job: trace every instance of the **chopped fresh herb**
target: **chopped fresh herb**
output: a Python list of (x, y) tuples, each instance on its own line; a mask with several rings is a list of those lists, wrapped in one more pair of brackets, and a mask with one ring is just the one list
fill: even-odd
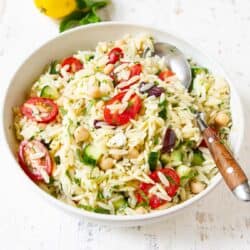
[(92, 55), (85, 55), (85, 59), (86, 61), (90, 61), (90, 60), (94, 59), (94, 55), (90, 54)]
[(67, 177), (68, 177), (71, 182), (72, 182), (72, 178), (70, 174), (69, 169), (67, 169), (65, 173)]
[(58, 63), (58, 61), (52, 61), (50, 65), (49, 72), (51, 74), (58, 74), (58, 71), (57, 71), (56, 67)]
[(53, 185), (55, 181), (56, 180), (52, 177), (54, 176), (50, 176), (49, 178), (49, 182), (48, 185)]
[(60, 114), (63, 116), (67, 114), (67, 110), (65, 109), (61, 106), (60, 105), (59, 110)]
[(159, 137), (157, 136), (155, 136), (153, 142), (154, 145), (158, 145), (159, 141)]
[(97, 197), (99, 200), (103, 200), (104, 198), (103, 193), (99, 191), (97, 195)]
[(60, 156), (56, 156), (55, 155), (54, 160), (57, 166), (58, 165), (61, 163)]
[(81, 180), (78, 178), (74, 177), (73, 181), (78, 185), (80, 186), (81, 184)]

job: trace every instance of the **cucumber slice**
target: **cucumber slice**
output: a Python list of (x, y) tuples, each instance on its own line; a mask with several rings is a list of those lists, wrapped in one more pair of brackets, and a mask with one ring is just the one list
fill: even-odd
[(116, 210), (120, 210), (119, 209), (127, 206), (127, 202), (122, 196), (121, 198), (113, 202), (113, 205)]
[(205, 160), (202, 153), (199, 149), (195, 149), (193, 153), (193, 158), (191, 163), (193, 164), (191, 165), (197, 166), (202, 165), (202, 164)]
[(164, 165), (168, 164), (171, 160), (170, 155), (165, 153), (166, 154), (162, 154), (160, 158), (161, 161), (163, 165)]
[(149, 153), (148, 159), (148, 163), (151, 171), (154, 171), (156, 169), (159, 157), (159, 152), (153, 152), (153, 151)]
[(41, 92), (40, 96), (45, 98), (56, 99), (59, 97), (59, 94), (56, 88), (46, 85), (46, 87), (45, 85), (41, 91)]
[(183, 158), (183, 154), (181, 150), (180, 149), (178, 150), (174, 150), (171, 154), (171, 160), (174, 162), (178, 162), (176, 163), (181, 162), (182, 162)]
[(103, 153), (100, 149), (99, 147), (92, 145), (87, 145), (84, 149), (82, 153), (81, 161), (84, 163), (88, 165), (95, 166)]

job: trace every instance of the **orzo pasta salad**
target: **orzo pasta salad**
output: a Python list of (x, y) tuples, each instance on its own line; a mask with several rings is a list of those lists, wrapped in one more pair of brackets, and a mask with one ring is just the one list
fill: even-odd
[(188, 91), (183, 87), (175, 74), (164, 63), (164, 59), (154, 55), (154, 39), (148, 34), (139, 34), (135, 36), (128, 35), (117, 41), (99, 42), (95, 50), (79, 51), (71, 56), (58, 61), (53, 61), (45, 71), (32, 86), (25, 102), (19, 107), (14, 108), (16, 136), (19, 142), (18, 158), (21, 166), (27, 175), (44, 190), (58, 199), (78, 208), (98, 213), (128, 215), (149, 213), (156, 210), (168, 208), (184, 201), (203, 191), (217, 173), (217, 169), (197, 126), (195, 116), (197, 110), (205, 112), (208, 124), (218, 131), (222, 140), (226, 143), (231, 126), (230, 103), (230, 89), (224, 79), (214, 75), (207, 69), (199, 66), (190, 60), (192, 72), (192, 86)]

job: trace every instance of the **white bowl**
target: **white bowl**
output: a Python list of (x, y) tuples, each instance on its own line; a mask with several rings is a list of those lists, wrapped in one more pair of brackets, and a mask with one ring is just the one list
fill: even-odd
[(69, 55), (78, 50), (93, 49), (99, 41), (114, 40), (121, 38), (125, 34), (136, 34), (144, 32), (152, 34), (158, 41), (165, 41), (174, 44), (186, 54), (186, 56), (191, 57), (198, 63), (208, 68), (215, 74), (222, 76), (229, 82), (231, 90), (231, 108), (233, 123), (233, 127), (230, 136), (230, 140), (231, 148), (236, 156), (239, 152), (244, 130), (244, 122), (241, 104), (235, 89), (230, 81), (219, 65), (210, 59), (201, 52), (183, 40), (169, 33), (152, 28), (139, 25), (121, 23), (107, 22), (106, 23), (94, 24), (74, 29), (70, 31), (66, 32), (51, 40), (38, 49), (25, 60), (12, 79), (6, 94), (3, 113), (4, 131), (6, 142), (6, 146), (8, 145), (11, 158), (15, 160), (13, 165), (20, 174), (20, 178), (30, 186), (30, 188), (40, 194), (53, 204), (64, 210), (96, 222), (101, 223), (123, 226), (132, 226), (155, 222), (167, 217), (189, 206), (208, 194), (221, 180), (221, 176), (219, 174), (213, 178), (210, 185), (202, 192), (194, 197), (180, 204), (165, 210), (163, 210), (144, 215), (127, 216), (115, 215), (107, 215), (88, 212), (68, 205), (54, 198), (42, 190), (29, 179), (19, 166), (16, 159), (17, 143), (12, 127), (13, 121), (12, 107), (22, 104), (25, 99), (25, 94), (27, 93), (34, 81), (42, 72), (45, 66), (53, 60), (60, 59)]

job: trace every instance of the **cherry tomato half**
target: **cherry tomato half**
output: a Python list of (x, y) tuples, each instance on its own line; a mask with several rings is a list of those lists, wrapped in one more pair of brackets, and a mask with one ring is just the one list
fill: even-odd
[(157, 170), (153, 172), (149, 175), (151, 179), (155, 181), (156, 182), (160, 182), (160, 180), (158, 176), (158, 172), (160, 172), (164, 174), (167, 178), (169, 181), (169, 186), (164, 188), (170, 197), (176, 196), (175, 195), (179, 187), (180, 183), (180, 178), (175, 170), (171, 168), (163, 168), (159, 170)]
[(69, 66), (67, 70), (67, 72), (72, 73), (74, 73), (82, 69), (83, 69), (83, 63), (79, 60), (73, 57), (67, 57), (69, 58), (65, 58), (62, 62), (61, 65), (63, 68), (66, 64), (67, 65)]
[(118, 94), (108, 101), (105, 106), (104, 111), (104, 119), (108, 124), (115, 125), (123, 125), (129, 122), (130, 119), (134, 119), (139, 112), (142, 106), (142, 102), (139, 96), (135, 94), (132, 95), (129, 100), (129, 104), (125, 111), (120, 114), (119, 113), (118, 111), (112, 113), (109, 108), (109, 105), (121, 103), (123, 98), (127, 92), (125, 91)]
[(132, 78), (133, 76), (140, 75), (140, 74), (142, 71), (142, 65), (138, 63), (138, 64), (133, 65), (130, 69), (130, 74), (129, 78)]
[(40, 123), (48, 123), (54, 120), (56, 117), (58, 113), (58, 108), (57, 104), (52, 101), (51, 99), (38, 97), (33, 97), (28, 100), (21, 106), (21, 110), (22, 114), (30, 119)]
[(158, 75), (161, 80), (164, 81), (169, 77), (174, 75), (174, 73), (170, 70), (167, 70), (160, 72), (159, 75)]
[[(170, 168), (162, 168), (164, 169), (157, 170), (153, 172), (148, 176), (157, 183), (161, 183), (161, 182), (158, 175), (159, 172), (163, 173), (167, 178), (169, 181), (169, 186), (165, 186), (164, 188), (170, 197), (174, 197), (176, 194), (180, 184), (180, 178), (176, 172), (176, 171)], [(167, 203), (167, 201), (160, 198), (155, 195), (149, 195), (149, 189), (153, 187), (154, 185), (155, 184), (141, 183), (139, 187), (140, 192), (136, 192), (136, 196), (137, 200), (138, 203), (145, 202), (145, 196), (148, 198), (150, 207), (154, 209), (166, 203)]]
[[(129, 79), (137, 75), (141, 75), (140, 74), (142, 71), (142, 65), (140, 64), (136, 64), (134, 65), (130, 68), (130, 72)], [(124, 87), (122, 87), (119, 89), (124, 90), (129, 89), (132, 85), (136, 84), (139, 80), (140, 79), (136, 80), (130, 84)]]
[(52, 161), (49, 154), (48, 150), (46, 148), (40, 141), (36, 140), (31, 140), (33, 141), (22, 141), (19, 146), (18, 159), (19, 162), (22, 168), (27, 175), (34, 181), (44, 181), (44, 179), (43, 175), (40, 170), (45, 171), (48, 176), (51, 176), (52, 172)]
[(108, 54), (109, 62), (107, 63), (111, 63), (114, 64), (122, 58), (124, 57), (124, 54), (121, 48), (117, 47), (113, 48)]

